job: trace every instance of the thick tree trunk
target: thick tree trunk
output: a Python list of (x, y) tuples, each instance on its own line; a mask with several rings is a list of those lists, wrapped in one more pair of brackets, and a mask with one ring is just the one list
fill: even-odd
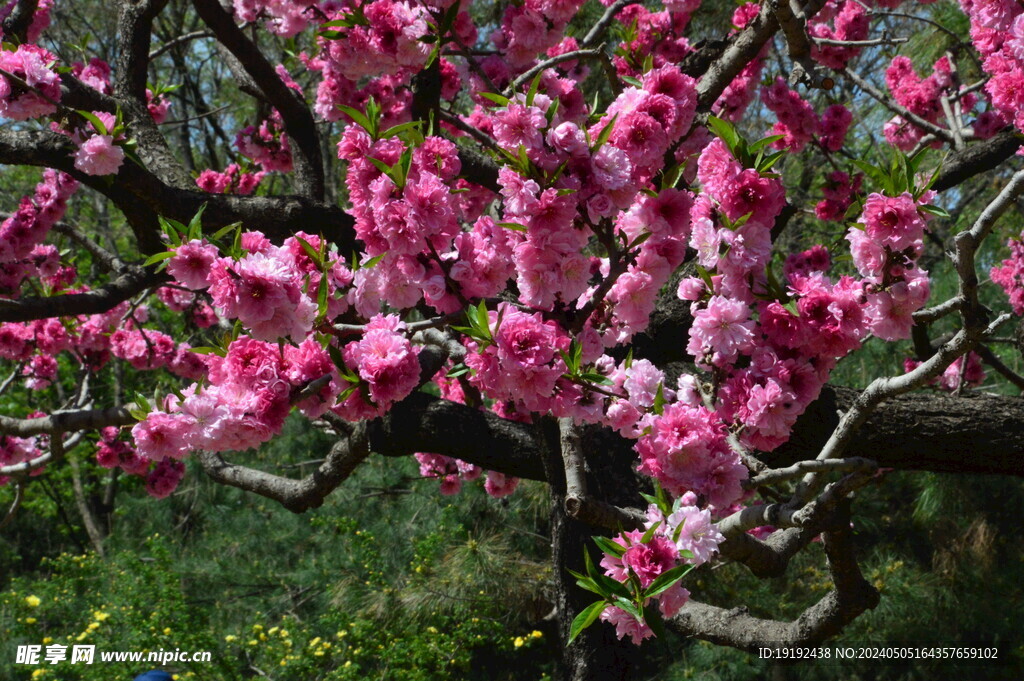
[[(563, 642), (568, 640), (571, 623), (577, 614), (596, 600), (597, 596), (576, 586), (575, 579), (567, 570), (584, 572), (583, 553), (589, 547), (593, 558), (596, 554), (590, 537), (601, 532), (566, 516), (563, 495), (552, 493), (552, 555), (555, 584), (555, 603), (558, 610), (558, 622), (560, 638)], [(613, 628), (605, 623), (597, 622), (586, 630), (569, 646), (563, 649), (561, 670), (557, 677), (564, 681), (626, 681), (639, 678), (642, 659), (639, 648), (628, 639), (621, 641), (617, 640)]]
[[(545, 458), (545, 471), (550, 482), (552, 555), (555, 600), (560, 641), (568, 641), (571, 624), (576, 615), (597, 599), (596, 595), (579, 588), (569, 570), (585, 574), (584, 551), (589, 550), (596, 564), (600, 557), (590, 537), (600, 534), (607, 534), (607, 530), (590, 526), (566, 515), (565, 499), (567, 487), (557, 426), (550, 420), (542, 420), (536, 441)], [(640, 678), (644, 658), (639, 648), (629, 640), (617, 640), (613, 627), (598, 621), (579, 635), (572, 645), (563, 648), (561, 663), (556, 677), (564, 681), (628, 681)], [(587, 481), (595, 489), (616, 489), (623, 496), (636, 495), (635, 479), (629, 467), (631, 452), (624, 456), (613, 448), (597, 446), (604, 434), (603, 429), (591, 428), (584, 432), (585, 450), (596, 454), (587, 460)]]

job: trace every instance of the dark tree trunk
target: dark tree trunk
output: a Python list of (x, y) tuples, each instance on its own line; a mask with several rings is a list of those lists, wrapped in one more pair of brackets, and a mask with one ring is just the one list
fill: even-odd
[[(555, 587), (555, 603), (558, 610), (558, 625), (561, 642), (568, 640), (571, 623), (577, 614), (596, 600), (597, 596), (576, 586), (575, 579), (567, 570), (584, 572), (583, 552), (590, 547), (592, 558), (596, 555), (590, 537), (600, 532), (566, 516), (563, 496), (552, 493), (552, 550)], [(638, 679), (642, 664), (641, 649), (628, 639), (619, 642), (612, 627), (599, 621), (587, 629), (569, 646), (563, 649), (560, 673), (555, 677), (565, 681), (626, 681)]]
[[(576, 615), (597, 599), (596, 595), (579, 588), (569, 570), (585, 574), (584, 551), (589, 550), (596, 564), (599, 557), (591, 538), (599, 534), (607, 535), (607, 530), (590, 526), (567, 516), (565, 508), (566, 485), (557, 427), (551, 419), (541, 421), (538, 445), (543, 448), (551, 494), (551, 528), (553, 575), (559, 637), (562, 642), (568, 641), (571, 624)], [(562, 657), (556, 677), (562, 681), (629, 681), (640, 678), (644, 658), (641, 648), (628, 639), (621, 641), (616, 638), (614, 628), (599, 621), (579, 635), (572, 645), (563, 648)], [(607, 440), (607, 429), (587, 428), (584, 435), (585, 448), (591, 455), (587, 457), (588, 483), (595, 489), (618, 489), (619, 495), (636, 495), (636, 478), (629, 463), (633, 458), (631, 452), (614, 447), (602, 447), (598, 444)]]

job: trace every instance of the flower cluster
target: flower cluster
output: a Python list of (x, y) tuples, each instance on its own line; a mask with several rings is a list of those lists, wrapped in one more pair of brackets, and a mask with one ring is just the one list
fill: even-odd
[(1009, 298), (1014, 314), (1020, 316), (1024, 315), (1024, 234), (1019, 238), (1012, 238), (1008, 240), (1007, 245), (1010, 250), (1010, 257), (1003, 260), (1001, 264), (992, 267), (990, 271), (990, 277), (993, 282), (1001, 286)]
[(462, 306), (458, 295), (495, 295), (511, 273), (506, 264), (511, 251), (506, 236), (489, 220), (480, 220), (470, 233), (461, 232), (459, 220), (472, 221), (475, 212), (451, 190), (462, 167), (454, 144), (439, 137), (429, 137), (414, 151), (396, 136), (375, 141), (357, 125), (347, 127), (338, 148), (338, 157), (350, 162), (346, 181), (352, 201), (356, 235), (367, 245), (364, 262), (384, 259), (378, 264), (357, 270), (355, 306), (360, 313), (371, 317), (383, 301), (398, 309), (415, 306), (422, 297), (439, 312), (450, 313)]
[(852, 115), (845, 106), (838, 104), (829, 106), (819, 118), (809, 103), (800, 97), (798, 93), (789, 88), (784, 79), (779, 76), (772, 85), (762, 90), (762, 100), (767, 108), (777, 115), (778, 121), (769, 134), (783, 136), (772, 145), (779, 149), (788, 149), (794, 152), (800, 152), (807, 143), (816, 137), (821, 147), (827, 151), (834, 152), (842, 148), (848, 128), (852, 121)]
[(960, 4), (971, 20), (971, 40), (983, 59), (982, 65), (989, 78), (984, 90), (990, 97), (993, 105), (1005, 121), (1011, 121), (1020, 130), (1024, 130), (1024, 9), (1017, 3), (1007, 0), (965, 0)]
[(6, 43), (0, 51), (0, 69), (12, 75), (14, 79), (0, 74), (0, 115), (18, 122), (51, 114), (57, 110), (57, 102), (61, 99), (60, 78), (56, 70), (57, 57), (42, 47), (30, 44), (23, 44), (12, 50)]
[(293, 167), (290, 145), (287, 134), (284, 133), (279, 113), (275, 109), (269, 118), (265, 119), (257, 126), (248, 126), (239, 131), (235, 139), (235, 146), (242, 155), (262, 167), (264, 171), (290, 172)]
[(347, 420), (358, 420), (382, 415), (394, 404), (409, 395), (419, 384), (420, 368), (417, 356), (418, 348), (414, 347), (405, 336), (405, 325), (395, 316), (377, 316), (366, 325), (363, 337), (346, 345), (343, 352), (345, 364), (358, 376), (357, 388), (335, 410)]
[(116, 118), (111, 114), (96, 111), (94, 115), (101, 123), (90, 122), (70, 135), (78, 147), (74, 155), (76, 169), (88, 175), (108, 175), (116, 173), (124, 161), (125, 155), (123, 148), (116, 143), (123, 141), (123, 136), (114, 133)]
[(551, 409), (556, 386), (567, 368), (561, 354), (569, 349), (570, 339), (555, 321), (544, 321), (541, 313), (527, 314), (506, 304), (489, 313), (489, 325), (492, 335), (492, 342), (469, 341), (466, 348), (470, 350), (465, 362), (474, 371), (470, 382), (499, 400), (509, 400), (523, 404), (526, 410), (543, 412)]
[(255, 191), (266, 175), (264, 171), (252, 172), (243, 171), (238, 164), (230, 164), (223, 173), (210, 169), (203, 170), (196, 179), (196, 185), (201, 189), (209, 193), (222, 194), (250, 195)]
[[(725, 539), (711, 521), (710, 511), (697, 507), (697, 497), (690, 492), (676, 500), (672, 508), (664, 510), (653, 504), (649, 507), (644, 529), (622, 533), (601, 547), (607, 550), (599, 563), (607, 576), (625, 585), (635, 579), (641, 589), (647, 590), (662, 576), (681, 565), (697, 567), (707, 562), (717, 551), (718, 545)], [(614, 625), (619, 639), (628, 636), (637, 644), (654, 634), (646, 622), (616, 605), (608, 605), (601, 613), (600, 618)], [(677, 581), (662, 592), (645, 599), (642, 605), (646, 609), (650, 600), (656, 599), (661, 616), (668, 618), (676, 614), (688, 602), (690, 593)]]
[(288, 38), (295, 36), (309, 25), (309, 17), (314, 9), (316, 3), (311, 1), (296, 2), (287, 0), (233, 0), (233, 5), (236, 16), (244, 22), (251, 23), (263, 20), (267, 30), (277, 35)]
[[(45, 437), (35, 437), (23, 438), (12, 436), (0, 436), (0, 468), (29, 462), (43, 454), (42, 448), (46, 447)], [(31, 475), (38, 475), (44, 470), (41, 466), (32, 470)], [(0, 485), (6, 484), (10, 478), (0, 475)]]
[(865, 279), (866, 312), (871, 321), (871, 333), (885, 340), (908, 339), (913, 323), (912, 314), (923, 306), (930, 293), (928, 274), (916, 265), (916, 261), (923, 252), (923, 238), (930, 215), (922, 210), (921, 205), (927, 204), (928, 194), (917, 200), (910, 194), (905, 192), (899, 196), (891, 197), (875, 193), (869, 195), (865, 201), (863, 213), (859, 221), (863, 228), (853, 227), (846, 236), (850, 243), (854, 265)]
[(22, 198), (18, 210), (0, 224), (0, 263), (5, 264), (18, 262), (28, 258), (33, 251), (45, 238), (54, 224), (63, 217), (67, 206), (67, 201), (78, 187), (78, 183), (67, 174), (48, 169), (43, 172), (43, 179), (36, 187), (33, 196)]
[(824, 199), (815, 205), (815, 215), (819, 220), (828, 221), (840, 221), (844, 219), (846, 212), (860, 191), (863, 177), (860, 173), (852, 177), (843, 171), (832, 171), (827, 175), (823, 187)]
[[(858, 41), (868, 38), (869, 22), (868, 10), (860, 3), (855, 0), (830, 0), (808, 24), (808, 32), (812, 37), (842, 41)], [(811, 57), (824, 66), (834, 69), (841, 69), (861, 52), (863, 48), (837, 45), (826, 45), (814, 42), (811, 49)], [(832, 20), (832, 26), (827, 25)]]
[(258, 233), (249, 232), (245, 238), (249, 243), (248, 253), (238, 259), (216, 258), (207, 268), (204, 280), (199, 277), (211, 255), (210, 249), (194, 241), (181, 247), (185, 252), (175, 256), (168, 268), (172, 273), (179, 272), (183, 274), (182, 284), (196, 288), (209, 288), (209, 294), (218, 312), (225, 317), (240, 320), (257, 340), (268, 340), (289, 337), (297, 342), (305, 338), (311, 330), (317, 314), (317, 304), (304, 289), (306, 274), (297, 258), (296, 248), (288, 248), (293, 243), (298, 245), (297, 238), (293, 237), (281, 247), (274, 247)]
[[(424, 65), (432, 47), (421, 39), (428, 33), (429, 12), (424, 4), (390, 0), (373, 0), (337, 10), (330, 18), (328, 25), (341, 27), (333, 36), (320, 38), (325, 58), (329, 58), (333, 69), (346, 78), (355, 81), (368, 76), (392, 75), (403, 69), (411, 70)], [(462, 24), (472, 26), (466, 14)], [(475, 34), (467, 37), (471, 38), (465, 45), (475, 42)], [(368, 53), (374, 55), (372, 59), (367, 58)]]

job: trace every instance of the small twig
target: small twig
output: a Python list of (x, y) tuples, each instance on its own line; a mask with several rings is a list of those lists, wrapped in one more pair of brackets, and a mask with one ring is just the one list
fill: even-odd
[(955, 296), (947, 300), (932, 307), (920, 310), (912, 314), (912, 318), (916, 324), (926, 324), (934, 322), (959, 309), (963, 302), (961, 296)]
[(24, 482), (19, 480), (16, 484), (15, 489), (15, 497), (7, 513), (3, 519), (0, 519), (0, 529), (3, 529), (14, 517), (20, 507), (24, 497)]
[(605, 31), (614, 20), (616, 16), (624, 7), (635, 2), (635, 0), (616, 0), (612, 5), (608, 6), (605, 12), (591, 28), (580, 43), (581, 48), (589, 48), (596, 44), (602, 37)]
[(458, 116), (442, 109), (438, 109), (438, 113), (441, 121), (448, 123), (471, 136), (476, 140), (488, 148), (500, 154), (500, 150), (495, 140), (480, 130), (466, 123)]
[(539, 63), (514, 79), (506, 91), (511, 98), (524, 84), (530, 83), (537, 74), (558, 64), (568, 61), (600, 57), (604, 52), (605, 45), (601, 45), (591, 49), (582, 49), (558, 55)]
[(974, 352), (987, 364), (1003, 376), (1018, 388), (1024, 391), (1024, 378), (1012, 370), (995, 355), (986, 345), (980, 344), (974, 347)]
[(160, 46), (160, 47), (150, 52), (148, 57), (150, 62), (180, 44), (197, 39), (215, 37), (211, 31), (201, 30), (197, 30), (189, 33), (178, 36)]
[(744, 483), (744, 488), (751, 489), (761, 486), (772, 484), (797, 477), (808, 472), (825, 472), (829, 471), (862, 472), (872, 471), (877, 468), (877, 464), (870, 459), (859, 457), (852, 457), (843, 459), (834, 459), (825, 461), (813, 460), (802, 461), (784, 468), (766, 470)]
[(908, 42), (910, 38), (902, 37), (884, 37), (875, 39), (861, 40), (841, 40), (811, 36), (810, 40), (819, 45), (833, 46), (849, 48), (861, 48), (885, 45), (896, 45)]
[(900, 116), (906, 121), (913, 124), (922, 129), (933, 134), (938, 138), (951, 144), (956, 143), (950, 131), (927, 120), (913, 113), (904, 107), (892, 101), (870, 83), (850, 69), (843, 69), (838, 71), (845, 75), (870, 96), (880, 102), (884, 106)]

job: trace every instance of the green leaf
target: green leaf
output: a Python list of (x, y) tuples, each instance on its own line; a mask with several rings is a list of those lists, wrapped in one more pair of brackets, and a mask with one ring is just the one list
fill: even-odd
[(322, 264), (320, 254), (310, 243), (303, 238), (296, 235), (295, 237), (304, 251), (319, 268), (322, 268)]
[(649, 503), (657, 506), (661, 508), (659, 500), (656, 496), (644, 493), (640, 493), (640, 496)]
[(642, 82), (634, 77), (628, 76), (619, 76), (620, 80), (628, 84), (638, 88), (642, 88), (643, 86)]
[(202, 236), (202, 216), (208, 204), (204, 203), (193, 217), (190, 222), (187, 229), (188, 236), (190, 240), (200, 239)]
[(525, 100), (526, 106), (532, 106), (538, 91), (540, 82), (543, 74), (543, 70), (540, 70), (534, 77), (532, 81)]
[(105, 136), (110, 134), (109, 130), (100, 118), (88, 111), (80, 110), (76, 110), (76, 113), (88, 121), (99, 134)]
[(729, 122), (714, 116), (709, 116), (707, 124), (712, 133), (723, 141), (735, 157), (743, 140), (733, 125)]
[(760, 139), (750, 144), (748, 148), (749, 153), (754, 154), (759, 153), (776, 142), (785, 138), (785, 135), (772, 135)]
[(459, 363), (452, 367), (453, 368), (446, 373), (446, 378), (456, 378), (468, 374), (470, 371), (469, 367), (462, 363)]
[(355, 123), (359, 125), (372, 135), (373, 133), (373, 127), (370, 121), (366, 115), (358, 110), (348, 106), (338, 104), (337, 108), (350, 117)]
[(560, 100), (556, 98), (552, 101), (545, 113), (549, 128), (559, 108)]
[(917, 190), (914, 194), (915, 200), (919, 199), (921, 195), (922, 195), (931, 188), (938, 178), (941, 170), (944, 164), (944, 162), (937, 165), (929, 179), (925, 185)]
[(382, 261), (387, 254), (388, 253), (383, 253), (369, 259), (363, 264), (359, 267), (368, 269), (373, 267)]
[(481, 301), (475, 309), (476, 317), (476, 327), (484, 337), (491, 338), (489, 313), (484, 301)]
[(318, 313), (318, 318), (323, 320), (326, 316), (328, 311), (329, 295), (328, 279), (327, 276), (321, 275), (317, 293)]
[(586, 571), (588, 576), (596, 582), (601, 575), (597, 571), (592, 561), (589, 551), (584, 547), (584, 554)]
[(350, 371), (339, 348), (332, 344), (327, 347), (328, 353), (339, 372), (343, 376)]
[(786, 151), (777, 151), (766, 156), (758, 162), (756, 169), (761, 173), (764, 173), (771, 169), (775, 164), (785, 156)]
[(397, 184), (396, 175), (396, 166), (390, 166), (378, 159), (371, 157), (366, 157), (366, 159), (373, 164), (376, 168), (389, 177)]
[(591, 383), (610, 386), (614, 385), (613, 381), (601, 374), (594, 372), (585, 372), (581, 374), (580, 378)]
[(901, 194), (910, 188), (912, 181), (908, 164), (907, 158), (904, 154), (900, 153), (891, 161), (890, 172), (890, 181), (892, 185), (894, 196)]
[(677, 185), (679, 180), (682, 176), (685, 168), (685, 164), (677, 164), (663, 172), (660, 186), (662, 189), (673, 188)]
[(499, 222), (498, 226), (516, 231), (527, 232), (528, 228), (522, 224), (510, 222)]
[(625, 598), (621, 597), (616, 597), (613, 604), (615, 605), (635, 618), (639, 621), (643, 621), (643, 617), (640, 611), (633, 602), (631, 602)]
[(461, 3), (453, 3), (451, 7), (448, 8), (439, 23), (438, 32), (441, 37), (450, 32), (461, 6)]
[(222, 228), (213, 234), (211, 238), (212, 241), (217, 241), (223, 237), (230, 232), (241, 227), (242, 223), (240, 222), (234, 222)]
[(381, 133), (381, 138), (385, 139), (397, 136), (406, 131), (414, 131), (419, 132), (419, 129), (422, 124), (422, 121), (412, 121), (396, 125), (395, 125)]
[(193, 347), (188, 350), (196, 354), (214, 354), (223, 357), (227, 354), (223, 348), (206, 346), (202, 346), (198, 347)]
[(612, 118), (602, 129), (591, 150), (593, 152), (597, 151), (607, 142), (611, 135), (619, 114), (615, 114)]
[(181, 235), (185, 230), (185, 226), (176, 221), (162, 217), (158, 217), (158, 221), (169, 240), (175, 246), (180, 246), (182, 243)]
[(641, 245), (645, 242), (652, 236), (652, 232), (647, 231), (641, 234), (629, 244), (626, 248), (630, 250), (637, 247)]
[(704, 282), (709, 292), (713, 291), (714, 287), (712, 279), (710, 273), (706, 269), (699, 265), (696, 265), (696, 269), (700, 277)]
[(892, 187), (889, 174), (876, 166), (859, 159), (852, 159), (853, 164), (865, 173), (878, 188), (891, 194)]
[(593, 539), (603, 553), (615, 556), (620, 557), (627, 551), (626, 547), (606, 537), (600, 536), (595, 536)]
[(345, 390), (341, 392), (336, 400), (335, 404), (341, 404), (351, 396), (358, 388), (358, 384), (353, 384), (346, 388)]
[(572, 576), (576, 578), (578, 586), (583, 589), (602, 596), (606, 596), (606, 593), (597, 583), (594, 579), (570, 569), (571, 570), (567, 570)]
[(143, 267), (147, 267), (154, 264), (171, 258), (176, 255), (176, 251), (168, 251), (159, 253), (149, 257), (143, 264)]
[(571, 624), (568, 640), (566, 646), (571, 645), (583, 630), (590, 626), (595, 622), (606, 607), (606, 601), (596, 601), (582, 611), (576, 616)]
[(661, 525), (661, 521), (657, 521), (648, 528), (643, 535), (639, 543), (649, 543), (653, 537), (657, 529)]
[(666, 400), (664, 396), (664, 392), (663, 383), (660, 382), (654, 399), (653, 408), (656, 415), (661, 415), (664, 411), (664, 405), (666, 404)]
[(948, 211), (940, 207), (933, 204), (926, 204), (919, 207), (919, 209), (925, 212), (941, 218), (947, 219), (951, 217)]
[(672, 587), (680, 581), (693, 569), (693, 565), (680, 565), (666, 571), (654, 580), (643, 593), (643, 598), (653, 597), (657, 596)]
[(509, 99), (501, 95), (493, 93), (486, 92), (484, 93), (479, 93), (482, 97), (498, 105), (498, 106), (507, 107), (509, 103)]

